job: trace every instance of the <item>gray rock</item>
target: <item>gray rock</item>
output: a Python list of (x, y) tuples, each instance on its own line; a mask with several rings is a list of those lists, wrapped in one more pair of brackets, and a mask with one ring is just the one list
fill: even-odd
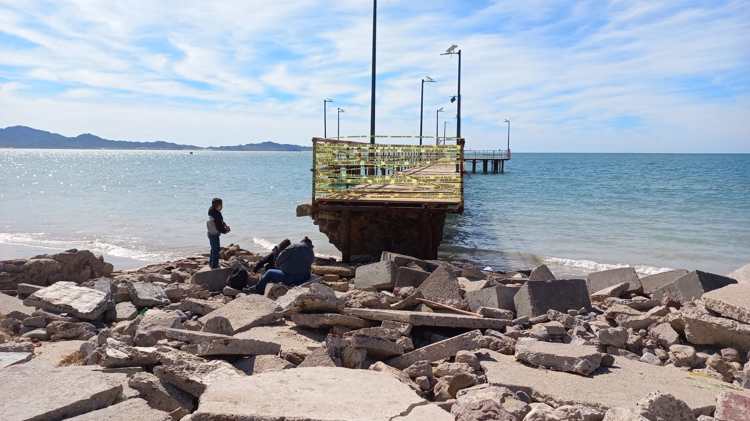
[(54, 341), (63, 340), (73, 340), (71, 339), (85, 340), (97, 334), (95, 326), (90, 323), (84, 322), (53, 321), (47, 325), (46, 330), (50, 339)]
[(150, 407), (172, 414), (174, 419), (178, 420), (195, 410), (195, 406), (192, 396), (184, 392), (169, 384), (164, 383), (152, 374), (143, 372), (132, 375), (128, 383), (130, 387), (138, 391), (141, 397), (146, 400)]
[(371, 325), (368, 322), (358, 317), (343, 314), (333, 313), (294, 313), (289, 317), (296, 325), (308, 328), (329, 328), (335, 326), (340, 326), (355, 329), (365, 328)]
[(29, 361), (33, 356), (33, 352), (0, 352), (0, 369), (11, 366), (17, 364)]
[(199, 356), (235, 355), (240, 356), (277, 354), (280, 350), (280, 344), (276, 343), (246, 338), (242, 338), (205, 332), (201, 332), (178, 329), (165, 329), (165, 338), (175, 340), (189, 344), (182, 347), (182, 350)]
[(437, 381), (433, 390), (434, 397), (436, 401), (446, 401), (455, 398), (459, 390), (470, 387), (476, 384), (478, 380), (477, 376), (467, 373), (460, 373), (455, 375), (440, 377)]
[[(119, 382), (85, 367), (42, 368), (20, 365), (2, 369), (2, 380), (0, 384), (0, 394), (2, 401), (0, 408), (0, 418), (4, 421), (40, 420), (59, 420), (73, 417), (112, 405), (120, 396), (124, 388)], [(35, 396), (44, 398), (34, 399)]]
[[(263, 326), (255, 327), (234, 336), (238, 338), (247, 338), (276, 343), (281, 344), (281, 355), (296, 364), (300, 362), (314, 350), (322, 347), (326, 337), (325, 333), (314, 330), (299, 328), (290, 323), (270, 326)], [(295, 357), (292, 359), (287, 357)]]
[(137, 308), (129, 301), (123, 301), (115, 305), (115, 311), (116, 315), (115, 320), (117, 321), (132, 320), (137, 316), (138, 312)]
[(137, 398), (126, 400), (117, 404), (68, 419), (71, 421), (99, 421), (103, 420), (112, 421), (129, 421), (138, 420), (161, 421), (172, 421), (172, 417), (168, 413), (151, 408), (144, 399)]
[(170, 301), (166, 294), (161, 286), (152, 283), (142, 282), (133, 282), (127, 284), (130, 300), (137, 308), (150, 307), (159, 307), (169, 305)]
[(713, 290), (704, 294), (702, 299), (707, 309), (715, 312), (725, 317), (733, 319), (740, 322), (750, 324), (750, 283), (738, 283)]
[(616, 407), (614, 408), (610, 408), (606, 413), (602, 421), (651, 421), (639, 414), (635, 409), (631, 408)]
[(257, 375), (265, 372), (276, 371), (293, 368), (296, 367), (286, 360), (275, 355), (258, 355), (240, 359), (233, 363), (234, 367), (242, 371), (248, 375)]
[(659, 273), (641, 278), (641, 284), (642, 284), (644, 293), (651, 294), (659, 289), (672, 283), (684, 275), (688, 274), (688, 271), (683, 269), (678, 269)]
[(529, 280), (536, 281), (551, 281), (556, 280), (556, 278), (547, 265), (543, 264), (538, 266), (532, 270), (529, 276)]
[(650, 334), (654, 337), (659, 345), (664, 348), (668, 348), (673, 345), (679, 343), (679, 334), (672, 328), (671, 324), (667, 323), (661, 323), (656, 325), (652, 325), (649, 329)]
[(382, 321), (390, 320), (404, 323), (408, 323), (414, 326), (451, 327), (455, 328), (478, 329), (503, 329), (510, 322), (505, 319), (495, 319), (470, 316), (466, 315), (446, 313), (432, 313), (413, 311), (370, 309), (346, 308), (343, 313), (369, 320)]
[[(374, 370), (351, 370), (343, 368), (321, 367), (309, 367), (272, 372), (236, 379), (227, 379), (211, 384), (201, 398), (200, 404), (191, 421), (207, 421), (219, 419), (231, 419), (235, 421), (247, 421), (256, 420), (277, 421), (294, 419), (315, 420), (330, 420), (333, 415), (336, 419), (384, 421), (392, 419), (445, 421), (453, 419), (448, 413), (417, 396), (408, 385), (404, 384), (386, 372), (382, 373)], [(325, 391), (325, 395), (336, 398), (321, 399), (320, 391)], [(249, 389), (255, 393), (246, 393)]]
[(625, 267), (623, 268), (617, 268), (598, 272), (590, 273), (587, 278), (587, 283), (590, 293), (594, 293), (616, 285), (622, 283), (628, 283), (628, 291), (636, 291), (642, 288), (639, 277), (632, 267)]
[(629, 282), (622, 282), (595, 292), (591, 293), (591, 300), (596, 303), (604, 303), (607, 298), (612, 297), (618, 298), (629, 289)]
[(212, 269), (206, 266), (193, 274), (190, 280), (191, 284), (197, 285), (209, 291), (220, 292), (226, 285), (227, 279), (232, 270), (228, 268)]
[(416, 291), (421, 293), (424, 299), (425, 299), (465, 309), (466, 305), (461, 295), (461, 290), (456, 277), (450, 272), (443, 267), (439, 267), (432, 272), (428, 278), (423, 281)]
[(675, 344), (669, 347), (669, 355), (670, 359), (676, 367), (685, 367), (692, 368), (696, 366), (698, 362), (695, 349), (692, 346)]
[(35, 341), (45, 341), (49, 340), (49, 334), (45, 328), (38, 328), (27, 332), (22, 335), (22, 337), (31, 339)]
[(515, 318), (515, 314), (513, 310), (504, 310), (496, 308), (480, 307), (475, 311), (479, 314), (485, 317), (499, 319), (512, 320)]
[(257, 326), (272, 324), (280, 320), (282, 316), (279, 310), (277, 303), (265, 297), (253, 294), (234, 299), (229, 303), (203, 316), (199, 320), (204, 326), (203, 330), (207, 332), (230, 335), (236, 334), (247, 330)]
[(654, 421), (696, 421), (695, 416), (689, 406), (684, 402), (667, 393), (660, 393), (652, 393), (637, 402), (635, 406), (636, 412), (645, 418)]
[(527, 338), (523, 338), (516, 342), (516, 349), (515, 358), (520, 361), (533, 365), (547, 368), (558, 371), (565, 371), (579, 374), (589, 376), (601, 366), (602, 356), (594, 347), (579, 345), (543, 342)]
[(178, 328), (181, 324), (181, 317), (174, 312), (157, 309), (149, 309), (137, 323), (137, 328), (134, 335), (134, 343), (139, 346), (146, 346), (144, 347), (154, 346), (160, 340), (165, 338), (164, 328)]
[(650, 364), (659, 366), (663, 364), (662, 363), (661, 359), (654, 354), (650, 352), (644, 352), (640, 358), (639, 361)]
[(423, 269), (416, 265), (408, 266), (398, 267), (396, 270), (396, 274), (394, 284), (394, 289), (409, 287), (419, 287), (423, 282), (426, 279), (430, 276), (430, 272)]
[(566, 280), (544, 281), (529, 281), (519, 290), (514, 299), (517, 317), (534, 317), (545, 314), (551, 309), (565, 312), (570, 309), (590, 309), (591, 305), (588, 291), (585, 280), (580, 279), (570, 279)]
[(180, 309), (183, 311), (192, 313), (199, 316), (203, 316), (217, 310), (225, 305), (223, 302), (214, 300), (209, 300), (194, 298), (186, 298), (180, 302)]
[(516, 401), (512, 392), (506, 388), (484, 384), (461, 390), (456, 394), (456, 402), (451, 409), (451, 413), (455, 416), (456, 421), (479, 421), (483, 420), (516, 421), (522, 418), (529, 410), (528, 405), (523, 404), (519, 405), (520, 411), (512, 409), (509, 411), (506, 406), (513, 401)]
[(652, 294), (653, 298), (662, 301), (668, 299), (682, 303), (695, 299), (700, 298), (704, 293), (727, 286), (727, 285), (736, 284), (736, 280), (719, 275), (700, 271), (693, 271), (679, 278), (673, 282), (657, 290)]
[(276, 302), (285, 314), (301, 312), (303, 313), (308, 312), (313, 313), (318, 312), (322, 313), (333, 312), (337, 312), (343, 308), (343, 302), (338, 299), (334, 291), (329, 287), (325, 285), (317, 283), (312, 283), (308, 285), (295, 287), (291, 289), (283, 296), (279, 298)]
[(0, 315), (20, 320), (23, 320), (31, 316), (34, 311), (33, 307), (24, 304), (24, 302), (15, 297), (0, 293)]
[(731, 347), (736, 348), (745, 352), (750, 351), (750, 324), (746, 324), (724, 318), (713, 316), (697, 308), (692, 307), (682, 309), (678, 317), (679, 323), (684, 326), (684, 332), (687, 339), (690, 343), (698, 345), (714, 345), (724, 347)]
[(354, 279), (354, 287), (358, 289), (372, 290), (387, 289), (393, 289), (396, 278), (396, 273), (398, 266), (391, 261), (385, 260), (357, 267)]
[(716, 402), (716, 411), (714, 415), (717, 420), (722, 421), (742, 421), (747, 420), (748, 414), (750, 414), (750, 393), (745, 393), (738, 391), (724, 391), (718, 395)]
[(515, 286), (499, 285), (482, 289), (475, 291), (466, 291), (465, 298), (468, 303), (469, 307), (472, 311), (476, 312), (482, 307), (499, 309), (509, 311), (515, 311), (514, 297), (521, 287)]
[(57, 282), (57, 283), (37, 291), (24, 300), (24, 304), (42, 309), (48, 311), (59, 313), (67, 313), (77, 318), (85, 320), (98, 320), (108, 308), (109, 295), (94, 289), (81, 287), (72, 282)]
[(453, 356), (460, 350), (470, 350), (479, 348), (482, 335), (479, 330), (474, 330), (445, 340), (434, 343), (388, 360), (387, 363), (392, 366), (401, 369), (408, 367), (418, 361), (435, 361)]
[(170, 384), (185, 392), (195, 397), (200, 397), (209, 385), (218, 381), (222, 382), (235, 377), (245, 377), (245, 374), (235, 368), (230, 364), (224, 361), (220, 360), (207, 361), (202, 359), (179, 359), (170, 364), (156, 366), (153, 371), (154, 373), (162, 382)]
[[(27, 297), (35, 292), (40, 289), (44, 288), (44, 286), (25, 283), (19, 283), (17, 286), (17, 290), (18, 298), (23, 299)], [(0, 310), (0, 314), (3, 314), (2, 310)]]
[(107, 338), (99, 363), (102, 367), (113, 368), (135, 367), (156, 365), (159, 361), (159, 356), (155, 348), (145, 347), (133, 347), (125, 344), (113, 338)]
[(600, 344), (604, 345), (613, 346), (619, 348), (623, 348), (628, 339), (628, 332), (625, 328), (619, 327), (617, 328), (609, 328), (601, 329), (597, 331), (597, 337)]

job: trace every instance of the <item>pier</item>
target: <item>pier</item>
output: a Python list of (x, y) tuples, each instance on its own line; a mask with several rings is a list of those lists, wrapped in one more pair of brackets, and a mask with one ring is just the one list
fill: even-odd
[(487, 174), (500, 174), (504, 173), (505, 162), (511, 159), (511, 153), (510, 148), (506, 150), (486, 150), (466, 151), (464, 157), (465, 167), (469, 163), (471, 163), (471, 173), (477, 173), (477, 163), (481, 163), (482, 173)]
[(463, 213), (463, 152), (464, 142), (462, 138), (451, 144), (431, 145), (400, 145), (378, 144), (318, 138), (313, 140), (312, 201), (308, 211), (301, 213), (311, 216), (318, 227), (341, 252), (344, 261), (356, 260), (360, 256), (379, 256), (382, 251), (386, 250), (434, 260), (443, 235), (443, 226), (447, 213)]

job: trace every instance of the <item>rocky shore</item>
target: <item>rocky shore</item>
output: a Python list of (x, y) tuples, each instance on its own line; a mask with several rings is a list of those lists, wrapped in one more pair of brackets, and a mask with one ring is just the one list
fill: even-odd
[(186, 421), (303, 420), (701, 421), (748, 421), (750, 414), (750, 266), (727, 276), (683, 269), (640, 278), (631, 267), (589, 274), (585, 279), (558, 279), (546, 266), (510, 273), (488, 272), (465, 262), (427, 261), (385, 251), (379, 261), (354, 267), (323, 258), (315, 263), (311, 282), (293, 289), (271, 284), (261, 297), (227, 287), (228, 268), (237, 261), (249, 264), (262, 258), (233, 244), (221, 250), (222, 269), (208, 270), (205, 255), (120, 272), (85, 249), (0, 262), (0, 420), (182, 420)]

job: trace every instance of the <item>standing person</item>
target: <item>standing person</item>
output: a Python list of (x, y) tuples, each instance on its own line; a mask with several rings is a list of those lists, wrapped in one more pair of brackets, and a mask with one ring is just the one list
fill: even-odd
[(260, 280), (255, 287), (255, 292), (259, 294), (264, 294), (267, 283), (280, 283), (290, 286), (296, 286), (307, 282), (311, 277), (311, 267), (315, 259), (312, 241), (306, 236), (302, 241), (298, 243), (290, 245), (281, 251), (276, 258), (275, 264), (275, 268), (269, 269), (264, 272)]
[(209, 218), (207, 222), (207, 233), (210, 245), (210, 253), (209, 264), (210, 268), (215, 269), (219, 268), (220, 238), (219, 240), (221, 234), (226, 234), (230, 232), (230, 228), (224, 221), (221, 212), (223, 208), (223, 202), (221, 198), (214, 198), (208, 212)]

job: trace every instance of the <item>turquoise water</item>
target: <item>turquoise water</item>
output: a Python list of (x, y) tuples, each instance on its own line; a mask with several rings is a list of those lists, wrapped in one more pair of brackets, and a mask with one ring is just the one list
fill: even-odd
[[(750, 261), (750, 155), (572, 154), (517, 154), (510, 162), (504, 175), (470, 175), (465, 179), (466, 213), (449, 219), (442, 254), (448, 256), (470, 258), (499, 269), (526, 267), (544, 261), (572, 274), (622, 264), (638, 265), (643, 273), (674, 267), (697, 268), (725, 273)], [(224, 215), (233, 232), (222, 240), (260, 251), (288, 236), (291, 240), (308, 234), (314, 241), (319, 254), (338, 255), (308, 218), (295, 218), (295, 205), (309, 201), (311, 185), (310, 153), (268, 152), (234, 152), (112, 151), (0, 150), (0, 259), (74, 247), (94, 249), (125, 267), (206, 251), (205, 220), (211, 197), (218, 196), (225, 198)]]

